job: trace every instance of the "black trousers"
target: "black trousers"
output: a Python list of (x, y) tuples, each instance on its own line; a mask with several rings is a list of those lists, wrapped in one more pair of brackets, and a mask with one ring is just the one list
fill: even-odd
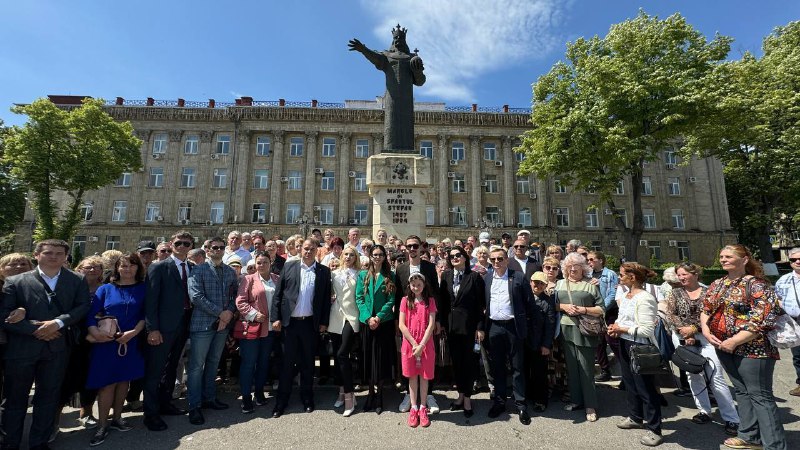
[[(616, 356), (617, 361), (619, 361), (619, 341), (617, 338), (609, 336), (605, 333), (602, 333), (599, 337), (599, 343), (596, 352), (596, 356), (595, 358), (600, 368), (604, 372), (610, 372), (610, 364), (607, 352), (607, 346), (611, 347)], [(618, 316), (618, 308), (614, 308), (611, 312), (606, 313), (605, 318), (606, 325), (614, 324)]]
[(349, 322), (345, 321), (341, 335), (332, 334), (334, 349), (336, 353), (335, 363), (336, 384), (342, 386), (345, 393), (350, 393), (354, 392), (353, 372), (353, 365), (351, 359), (351, 354), (355, 344), (358, 335), (353, 329)]
[(479, 368), (479, 355), (473, 351), (474, 345), (474, 335), (449, 334), (447, 339), (449, 346), (457, 392), (467, 397), (471, 396)]
[(144, 399), (143, 406), (144, 416), (158, 416), (161, 408), (171, 403), (173, 390), (175, 386), (177, 367), (188, 337), (188, 328), (191, 315), (191, 311), (186, 311), (181, 326), (175, 332), (162, 333), (163, 343), (156, 346), (148, 345), (145, 355)]
[(646, 428), (661, 436), (661, 425), (662, 419), (660, 394), (655, 384), (655, 375), (639, 375), (632, 372), (630, 366), (630, 349), (634, 342), (626, 339), (619, 339), (620, 351), (619, 359), (622, 377), (625, 384), (630, 418), (638, 423), (643, 421)]
[(37, 384), (33, 400), (33, 417), (29, 437), (29, 444), (31, 448), (47, 443), (54, 426), (55, 417), (59, 407), (59, 397), (69, 358), (69, 350), (62, 352), (51, 352), (46, 345), (39, 356), (23, 359), (6, 360), (5, 379), (4, 379), (6, 398), (2, 421), (3, 429), (6, 434), (3, 447), (19, 448), (22, 439), (24, 422), (28, 404), (28, 397), (33, 383)]
[(547, 405), (549, 399), (548, 364), (548, 357), (541, 354), (541, 348), (533, 348), (526, 343), (525, 346), (525, 369), (526, 397), (530, 400), (537, 404)]
[(279, 387), (276, 408), (285, 409), (288, 403), (292, 387), (293, 369), (296, 364), (300, 374), (300, 394), (303, 404), (313, 406), (314, 402), (313, 393), (313, 386), (314, 364), (318, 339), (318, 330), (314, 329), (313, 317), (309, 317), (303, 320), (292, 318), (289, 325), (282, 328), (284, 336), (284, 352), (283, 365), (280, 376)]
[(491, 370), (496, 394), (494, 401), (504, 403), (507, 397), (507, 364), (510, 360), (512, 370), (512, 389), (516, 406), (520, 409), (526, 409), (524, 366), (524, 344), (523, 339), (517, 337), (515, 324), (513, 319), (508, 321), (490, 321), (490, 328), (488, 333)]

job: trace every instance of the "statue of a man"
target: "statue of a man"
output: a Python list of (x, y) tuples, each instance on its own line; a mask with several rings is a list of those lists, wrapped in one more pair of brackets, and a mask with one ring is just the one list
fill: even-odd
[(420, 57), (411, 53), (406, 42), (406, 34), (407, 30), (398, 24), (392, 31), (393, 36), (392, 45), (388, 50), (381, 52), (374, 51), (369, 49), (357, 39), (350, 40), (348, 46), (351, 51), (357, 51), (361, 53), (379, 70), (384, 72), (386, 79), (386, 92), (384, 96), (384, 152), (393, 153), (415, 153), (414, 136), (414, 116), (413, 85), (422, 86), (426, 79), (423, 73), (423, 63)]

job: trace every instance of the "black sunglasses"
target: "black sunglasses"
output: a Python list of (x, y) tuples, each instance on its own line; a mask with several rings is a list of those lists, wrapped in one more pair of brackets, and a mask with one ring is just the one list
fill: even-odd
[(505, 260), (505, 258), (503, 257), (491, 257), (488, 259), (492, 262), (501, 262)]
[(513, 246), (514, 248), (523, 249), (527, 247), (524, 245), (515, 245)]
[(210, 249), (215, 250), (224, 250), (225, 248), (225, 246), (210, 246)]
[(448, 258), (452, 260), (453, 259), (458, 259), (462, 258), (462, 255), (460, 254), (451, 254), (447, 256), (449, 257)]
[(411, 249), (419, 249), (420, 247), (420, 245), (418, 244), (408, 244), (407, 243), (406, 248)]
[(799, 261), (800, 261), (800, 258), (788, 258), (789, 262), (791, 263), (795, 263)]
[(192, 246), (192, 242), (188, 241), (176, 241), (173, 243), (173, 247), (180, 247), (178, 246), (190, 247)]

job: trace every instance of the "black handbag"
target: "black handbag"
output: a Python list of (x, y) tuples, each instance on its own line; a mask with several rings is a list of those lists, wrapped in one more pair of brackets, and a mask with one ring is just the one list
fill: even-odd
[(636, 343), (637, 331), (634, 332), (634, 341), (630, 348), (630, 362), (631, 370), (634, 374), (643, 375), (658, 375), (670, 372), (663, 359), (659, 348), (651, 343), (644, 344)]
[(701, 374), (708, 363), (708, 359), (697, 353), (690, 350), (684, 344), (676, 348), (672, 356), (671, 361), (682, 370), (694, 374)]

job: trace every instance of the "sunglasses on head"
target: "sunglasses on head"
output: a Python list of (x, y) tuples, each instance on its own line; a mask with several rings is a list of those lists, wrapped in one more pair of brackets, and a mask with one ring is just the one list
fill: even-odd
[(176, 241), (172, 244), (174, 248), (175, 247), (180, 247), (178, 246), (190, 247), (192, 246), (192, 242), (188, 241)]

